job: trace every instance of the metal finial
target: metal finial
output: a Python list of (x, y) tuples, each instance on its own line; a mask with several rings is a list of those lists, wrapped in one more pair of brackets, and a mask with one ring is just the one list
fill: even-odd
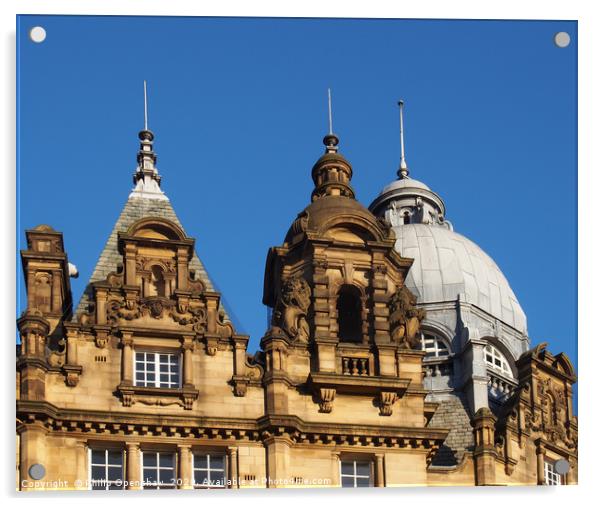
[(398, 175), (400, 178), (404, 178), (408, 177), (409, 171), (406, 163), (405, 156), (404, 134), (403, 125), (403, 108), (404, 102), (400, 99), (398, 102), (400, 117), (400, 162), (398, 171)]
[(336, 153), (338, 149), (337, 144), (338, 146), (339, 141), (338, 137), (333, 132), (332, 109), (332, 103), (331, 90), (332, 89), (328, 88), (328, 109), (329, 129), (329, 133), (324, 137), (323, 142), (326, 147), (326, 153)]
[(148, 112), (147, 93), (147, 83), (145, 79), (144, 82), (144, 130), (148, 130)]
[(328, 88), (328, 108), (329, 128), (329, 135), (333, 135), (333, 130), (332, 111), (332, 105), (331, 90), (332, 89)]

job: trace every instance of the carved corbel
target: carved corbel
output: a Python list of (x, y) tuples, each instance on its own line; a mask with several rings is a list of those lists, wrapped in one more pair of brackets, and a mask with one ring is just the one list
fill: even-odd
[(99, 328), (95, 329), (95, 343), (96, 347), (102, 349), (106, 348), (107, 345), (109, 340), (109, 329), (97, 329)]
[(238, 397), (243, 397), (246, 395), (248, 386), (250, 381), (250, 378), (246, 376), (235, 375), (232, 379), (234, 395)]
[(209, 336), (205, 335), (205, 339), (206, 351), (207, 355), (211, 356), (215, 356), (217, 352), (218, 348), (218, 337), (214, 336)]
[(383, 392), (381, 391), (379, 395), (379, 411), (381, 416), (391, 416), (393, 411), (393, 407), (394, 403), (398, 400), (398, 395), (394, 392)]
[(332, 388), (320, 388), (318, 392), (320, 412), (324, 413), (328, 413), (332, 412), (334, 400), (336, 395), (336, 389)]
[(82, 372), (82, 366), (64, 365), (63, 367), (63, 371), (65, 375), (65, 381), (66, 385), (70, 387), (74, 387), (78, 384), (80, 376)]

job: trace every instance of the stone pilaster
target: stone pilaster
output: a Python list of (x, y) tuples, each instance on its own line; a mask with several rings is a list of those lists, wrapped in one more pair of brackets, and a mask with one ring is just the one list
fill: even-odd
[(136, 442), (128, 442), (126, 445), (126, 479), (128, 483), (127, 490), (142, 490), (142, 481), (141, 462), (140, 445)]
[(474, 460), (475, 458), (476, 485), (492, 485), (496, 484), (496, 471), (495, 466), (497, 454), (494, 441), (495, 431), (495, 417), (488, 408), (482, 408), (476, 413), (472, 422), (474, 429), (475, 441)]

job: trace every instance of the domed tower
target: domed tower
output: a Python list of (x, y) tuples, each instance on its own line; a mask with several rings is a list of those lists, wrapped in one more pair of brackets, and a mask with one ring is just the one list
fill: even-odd
[[(392, 229), (357, 201), (350, 183), (353, 171), (351, 165), (338, 151), (338, 138), (332, 132), (324, 138), (325, 152), (313, 166), (312, 175), (315, 186), (311, 196), (312, 201), (295, 219), (281, 246), (270, 248), (266, 263), (263, 302), (272, 309), (271, 325), (260, 344), (265, 358), (266, 417), (286, 418), (293, 415), (307, 424), (325, 424), (340, 435), (332, 439), (334, 455), (344, 463), (354, 458), (354, 444), (366, 440), (369, 448), (374, 443), (372, 432), (382, 439), (423, 448), (411, 457), (404, 457), (400, 452), (387, 456), (387, 475), (394, 476), (405, 469), (417, 467), (423, 472), (447, 434), (447, 429), (425, 427), (435, 407), (425, 401), (426, 391), (422, 385), (422, 364), (423, 352), (415, 349), (415, 340), (424, 313), (415, 306), (415, 298), (403, 283), (413, 260), (401, 257), (394, 247), (395, 239)], [(375, 484), (384, 478), (383, 462), (375, 449), (374, 458)], [(268, 453), (289, 452), (286, 441), (275, 441)], [(422, 459), (410, 463), (406, 458)]]
[[(403, 102), (400, 103), (401, 158), (396, 180), (385, 187), (368, 209), (391, 225), (397, 238), (395, 248), (404, 257), (413, 258), (414, 262), (406, 278), (406, 285), (416, 297), (418, 306), (426, 311), (419, 335), (421, 348), (426, 352), (424, 386), (431, 392), (430, 398), (439, 402), (457, 417), (467, 417), (485, 406), (495, 411), (507, 398), (516, 385), (517, 371), (515, 362), (529, 347), (525, 315), (507, 280), (494, 261), (476, 244), (455, 231), (446, 217), (445, 204), (440, 196), (423, 183), (410, 177), (405, 158), (403, 139)], [(467, 445), (470, 439), (468, 427), (464, 436), (458, 434), (452, 448), (457, 454), (462, 444)], [(438, 422), (436, 413), (432, 423)]]

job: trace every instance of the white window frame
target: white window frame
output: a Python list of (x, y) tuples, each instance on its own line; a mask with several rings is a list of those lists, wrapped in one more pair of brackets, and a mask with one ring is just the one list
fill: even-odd
[[(374, 486), (374, 468), (372, 460), (359, 459), (355, 459), (341, 459), (339, 462), (339, 466), (340, 488), (359, 488), (357, 485), (357, 478), (369, 478), (369, 488)], [(369, 476), (357, 474), (357, 463), (367, 463), (369, 466)], [(353, 474), (343, 474), (342, 467), (344, 463), (353, 463)], [(343, 487), (343, 477), (353, 478), (354, 482), (354, 487)]]
[[(175, 389), (181, 388), (182, 384), (182, 357), (180, 351), (158, 351), (146, 349), (134, 349), (133, 356), (133, 370), (134, 386), (154, 388)], [(162, 355), (175, 356), (178, 367), (178, 380), (177, 385), (172, 386), (171, 381), (171, 362), (168, 360), (169, 372), (168, 370), (169, 382), (169, 386), (160, 386), (161, 383), (160, 378), (160, 364), (161, 366), (160, 357)], [(142, 385), (137, 378), (137, 363), (155, 363), (155, 379), (154, 384), (149, 384), (145, 379)], [(143, 362), (139, 362), (137, 358), (138, 353), (145, 353), (145, 359)], [(146, 357), (151, 354), (154, 358), (154, 362), (149, 362)], [(148, 374), (145, 367), (144, 375)]]
[[(98, 489), (93, 489), (92, 467), (103, 467), (105, 471), (105, 486), (104, 490), (112, 490), (108, 488), (112, 484), (116, 482), (108, 480), (108, 467), (121, 467), (121, 485), (120, 490), (125, 489), (125, 474), (126, 468), (125, 453), (123, 449), (119, 448), (96, 448), (88, 447), (88, 490), (100, 490)], [(108, 458), (107, 451), (120, 452), (122, 456), (122, 461), (121, 466), (112, 464), (108, 464)], [(103, 451), (105, 454), (105, 464), (103, 465), (92, 463), (92, 451)]]
[(554, 462), (550, 460), (544, 460), (544, 470), (545, 484), (552, 486), (563, 485), (563, 475), (557, 472), (554, 468)]
[[(444, 339), (436, 334), (430, 333), (420, 332), (421, 350), (426, 352), (425, 359), (450, 358), (451, 356), (451, 350)], [(432, 347), (427, 350), (427, 343), (432, 343)], [(435, 353), (432, 355), (428, 355), (428, 353)], [(444, 350), (444, 354), (440, 353)]]
[[(178, 470), (177, 453), (175, 452), (163, 450), (140, 450), (140, 473), (142, 488), (145, 490), (172, 489), (177, 488), (178, 477), (177, 474)], [(144, 466), (144, 455), (145, 453), (157, 455), (160, 454), (169, 454), (173, 456), (173, 471), (174, 482), (170, 484), (160, 484), (160, 469), (172, 469), (171, 467), (161, 467), (159, 457), (156, 458), (156, 467)], [(157, 471), (157, 481), (156, 486), (151, 486), (150, 482), (147, 487), (144, 475), (144, 469), (153, 469)]]
[[(192, 477), (193, 487), (196, 489), (218, 489), (227, 488), (226, 486), (228, 478), (227, 471), (227, 459), (225, 454), (206, 452), (192, 452)], [(211, 474), (212, 471), (220, 471), (223, 473), (224, 481), (224, 485), (215, 485), (211, 484), (212, 479)], [(195, 470), (207, 471), (207, 478), (210, 484), (196, 483), (195, 478)], [(222, 464), (221, 468), (212, 465), (213, 458), (217, 459), (221, 459)], [(202, 467), (196, 464), (204, 464), (206, 467)], [(199, 462), (196, 461), (198, 457)], [(201, 462), (202, 459), (205, 462)]]
[[(512, 370), (508, 361), (505, 357), (497, 348), (490, 344), (486, 344), (484, 351), (484, 359), (487, 366), (488, 367), (506, 376), (513, 378)], [(496, 360), (500, 362), (500, 364), (496, 364)]]

